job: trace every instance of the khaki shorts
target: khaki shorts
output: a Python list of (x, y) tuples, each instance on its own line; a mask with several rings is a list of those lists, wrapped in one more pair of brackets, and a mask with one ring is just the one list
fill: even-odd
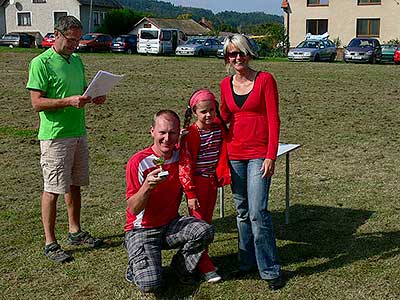
[(44, 191), (59, 194), (69, 193), (71, 185), (78, 186), (89, 185), (88, 158), (88, 146), (86, 136), (77, 138), (66, 138), (40, 141), (41, 153), (41, 157), (40, 162), (43, 174), (44, 182)]

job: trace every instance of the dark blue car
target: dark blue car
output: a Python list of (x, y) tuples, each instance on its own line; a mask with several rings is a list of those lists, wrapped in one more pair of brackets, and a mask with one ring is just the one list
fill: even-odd
[(344, 52), (343, 59), (346, 63), (351, 62), (365, 62), (374, 64), (380, 62), (382, 57), (382, 51), (381, 46), (378, 39), (372, 38), (353, 38), (350, 42), (348, 46), (344, 48)]
[(112, 52), (124, 52), (129, 54), (136, 53), (137, 53), (137, 35), (131, 34), (127, 35), (121, 35), (116, 37), (112, 40), (111, 49)]

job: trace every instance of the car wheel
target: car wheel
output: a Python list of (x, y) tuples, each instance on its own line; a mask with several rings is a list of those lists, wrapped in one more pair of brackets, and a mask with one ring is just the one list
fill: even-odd
[(130, 48), (127, 49), (127, 54), (132, 54), (132, 49)]
[(376, 64), (377, 63), (376, 56), (372, 56), (371, 60), (371, 64)]
[(331, 53), (330, 62), (334, 62), (336, 58), (336, 55), (333, 53), (332, 55)]
[(198, 56), (200, 56), (200, 57), (204, 56), (204, 54), (203, 50), (201, 50), (198, 52)]
[(320, 58), (318, 54), (316, 54), (314, 58), (314, 62), (319, 62), (320, 60)]

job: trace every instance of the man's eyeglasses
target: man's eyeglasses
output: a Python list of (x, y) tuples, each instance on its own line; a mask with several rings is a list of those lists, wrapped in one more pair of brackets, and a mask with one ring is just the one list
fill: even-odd
[(80, 39), (67, 38), (63, 32), (62, 31), (58, 31), (64, 38), (67, 42), (67, 43), (74, 44), (78, 44), (80, 40)]
[(239, 54), (239, 57), (245, 57), (246, 55), (247, 54), (241, 51), (234, 51), (232, 52), (228, 52), (227, 55), (229, 58), (236, 58)]

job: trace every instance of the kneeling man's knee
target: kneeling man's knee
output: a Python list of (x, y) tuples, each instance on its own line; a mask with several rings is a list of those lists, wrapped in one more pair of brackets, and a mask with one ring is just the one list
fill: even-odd
[(214, 238), (214, 227), (210, 224), (207, 223), (203, 221), (199, 221), (201, 222), (197, 222), (196, 227), (198, 227), (197, 231), (201, 239), (202, 240), (206, 243), (208, 244), (212, 242)]
[(136, 276), (135, 281), (136, 284), (142, 292), (154, 292), (161, 288), (162, 284), (162, 278), (161, 274), (155, 274), (151, 277), (147, 276)]

